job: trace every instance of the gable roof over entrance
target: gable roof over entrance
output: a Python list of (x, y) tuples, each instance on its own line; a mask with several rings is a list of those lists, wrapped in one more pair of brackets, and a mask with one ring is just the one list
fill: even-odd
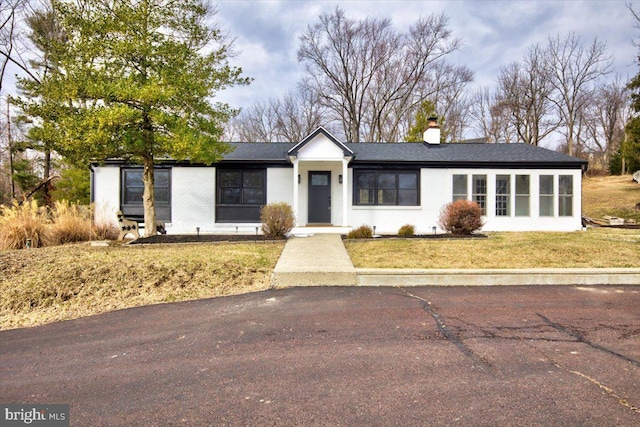
[(314, 131), (300, 142), (287, 151), (289, 156), (297, 156), (299, 151), (312, 141), (313, 141), (319, 136), (323, 136), (342, 150), (345, 157), (351, 157), (355, 154), (349, 148), (330, 133), (322, 127), (320, 127)]

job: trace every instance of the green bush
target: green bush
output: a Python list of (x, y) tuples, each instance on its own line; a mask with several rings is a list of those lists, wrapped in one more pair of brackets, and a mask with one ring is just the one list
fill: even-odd
[(295, 224), (295, 219), (292, 207), (288, 204), (284, 202), (268, 204), (262, 207), (260, 213), (260, 220), (262, 224), (262, 231), (267, 238), (272, 239), (285, 239), (287, 234), (292, 230)]
[(414, 236), (415, 232), (415, 228), (414, 225), (409, 224), (405, 224), (400, 229), (399, 228), (398, 235), (402, 237), (407, 237)]
[(483, 224), (481, 207), (475, 202), (461, 199), (445, 205), (441, 211), (439, 219), (439, 224), (441, 228), (455, 235), (468, 235), (482, 228)]
[(370, 226), (366, 225), (363, 225), (359, 227), (352, 230), (348, 233), (347, 238), (352, 239), (372, 238), (373, 236), (373, 230)]

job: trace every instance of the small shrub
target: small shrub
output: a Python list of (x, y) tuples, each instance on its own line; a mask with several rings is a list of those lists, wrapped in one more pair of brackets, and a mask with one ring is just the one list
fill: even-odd
[(366, 225), (363, 225), (359, 227), (352, 230), (348, 233), (347, 238), (352, 239), (372, 238), (373, 236), (373, 230), (370, 226)]
[(92, 235), (92, 230), (90, 216), (90, 211), (86, 210), (79, 206), (63, 200), (56, 202), (51, 214), (53, 223), (50, 230), (50, 245), (56, 245), (75, 242), (87, 241), (91, 239)]
[(46, 213), (43, 209), (39, 208), (37, 203), (34, 199), (33, 201), (26, 201), (21, 205), (15, 202), (10, 206), (0, 206), (0, 249), (21, 249), (27, 247), (27, 241), (30, 241), (31, 247), (35, 248), (43, 246), (47, 243), (48, 237), (48, 219)]
[(295, 224), (295, 219), (292, 208), (290, 205), (284, 202), (268, 204), (262, 207), (260, 213), (260, 220), (262, 224), (262, 231), (267, 238), (272, 239), (285, 239), (287, 234), (291, 231)]
[(415, 232), (415, 228), (414, 225), (409, 224), (405, 224), (400, 229), (399, 228), (398, 235), (402, 237), (407, 237), (414, 236)]
[(483, 224), (481, 207), (475, 202), (461, 199), (445, 205), (441, 211), (439, 219), (439, 225), (445, 230), (456, 235), (463, 235), (470, 234), (482, 228)]

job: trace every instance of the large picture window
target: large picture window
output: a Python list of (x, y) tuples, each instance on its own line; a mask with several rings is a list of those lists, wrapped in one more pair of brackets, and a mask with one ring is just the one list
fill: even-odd
[[(121, 210), (125, 217), (140, 220), (144, 219), (143, 195), (144, 191), (143, 174), (143, 168), (121, 168)], [(163, 168), (154, 168), (154, 192), (155, 198), (156, 216), (159, 221), (171, 222), (171, 169)]]
[(419, 206), (419, 171), (389, 171), (391, 170), (379, 171), (354, 170), (354, 205), (367, 206), (365, 205), (415, 206)]
[(216, 222), (259, 222), (260, 216), (260, 209), (266, 202), (266, 169), (218, 169), (217, 174), (217, 193)]

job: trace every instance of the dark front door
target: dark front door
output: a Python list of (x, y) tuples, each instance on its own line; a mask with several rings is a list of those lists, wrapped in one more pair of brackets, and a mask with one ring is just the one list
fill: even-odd
[(308, 207), (308, 223), (316, 223), (331, 224), (331, 172), (326, 172), (309, 172)]

